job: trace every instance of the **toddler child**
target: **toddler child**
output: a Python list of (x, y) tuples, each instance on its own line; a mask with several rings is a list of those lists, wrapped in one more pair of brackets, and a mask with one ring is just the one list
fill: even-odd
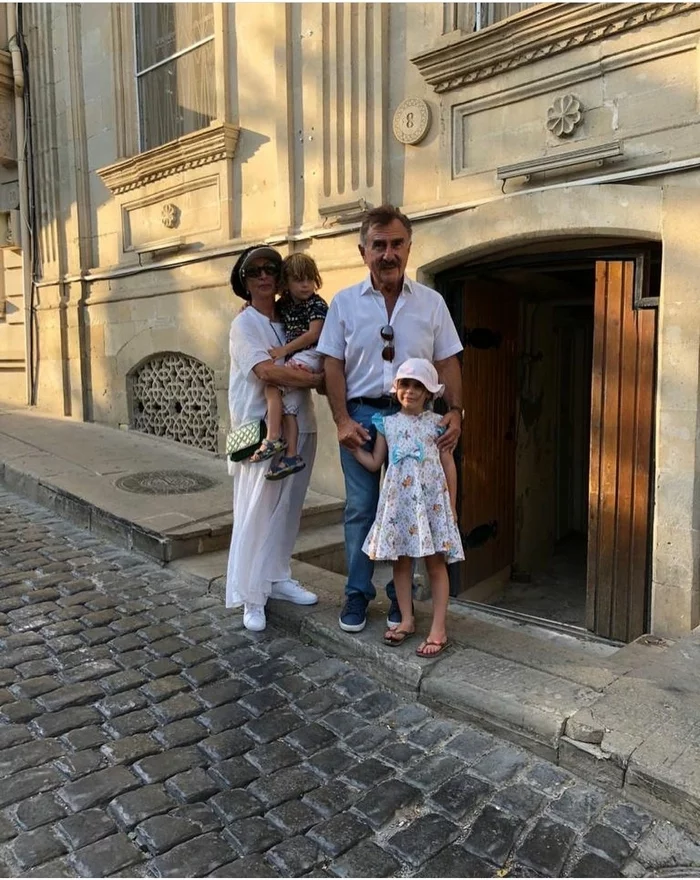
[(399, 366), (392, 389), (401, 407), (400, 412), (387, 416), (374, 415), (373, 420), (377, 433), (373, 451), (360, 449), (352, 451), (358, 461), (370, 471), (378, 471), (388, 458), (387, 469), (378, 504), (377, 514), (362, 549), (372, 560), (392, 560), (394, 584), (401, 613), (401, 623), (397, 629), (388, 629), (384, 636), (385, 644), (395, 648), (416, 633), (412, 601), (412, 571), (414, 559), (424, 557), (432, 594), (433, 616), (430, 631), (415, 653), (421, 657), (435, 657), (447, 647), (446, 618), (449, 596), (448, 564), (465, 559), (456, 519), (457, 472), (452, 453), (439, 451), (435, 441), (445, 429), (438, 426), (443, 417), (425, 408), (428, 401), (444, 392), (434, 366), (427, 359), (411, 358)]
[[(282, 262), (281, 277), (283, 292), (277, 304), (285, 330), (285, 343), (268, 351), (274, 360), (285, 357), (287, 368), (319, 372), (322, 368), (322, 357), (315, 348), (328, 310), (327, 304), (316, 292), (323, 284), (315, 261), (307, 254), (297, 253), (289, 256)], [(299, 471), (306, 466), (298, 451), (298, 432), (297, 415), (301, 401), (300, 390), (267, 385), (265, 391), (267, 406), (267, 436), (251, 458), (252, 463), (263, 461), (280, 452), (286, 452), (277, 463), (272, 465), (264, 478), (271, 480), (279, 480)]]

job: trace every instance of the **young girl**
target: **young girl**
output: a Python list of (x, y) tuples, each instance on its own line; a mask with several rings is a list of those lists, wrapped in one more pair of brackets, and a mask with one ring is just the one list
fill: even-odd
[[(285, 329), (285, 342), (268, 351), (273, 359), (286, 358), (286, 367), (316, 372), (322, 369), (322, 357), (315, 348), (328, 310), (327, 304), (316, 292), (323, 284), (314, 260), (306, 254), (297, 253), (289, 256), (282, 262), (281, 277), (283, 293), (277, 304)], [(295, 389), (289, 389), (268, 385), (265, 390), (267, 406), (267, 436), (251, 458), (251, 462), (260, 462), (286, 451), (277, 464), (272, 465), (264, 478), (277, 481), (303, 469), (306, 464), (298, 453), (298, 428), (296, 416), (299, 408), (299, 392)]]
[(393, 577), (402, 617), (400, 626), (385, 633), (384, 642), (394, 648), (416, 633), (412, 604), (412, 559), (424, 557), (432, 591), (433, 615), (430, 633), (415, 652), (422, 657), (435, 657), (447, 647), (446, 618), (449, 596), (447, 565), (463, 559), (464, 555), (456, 520), (456, 467), (451, 453), (439, 451), (436, 444), (441, 416), (425, 408), (428, 401), (444, 392), (434, 366), (426, 359), (412, 358), (402, 363), (397, 372), (392, 390), (401, 406), (399, 414), (383, 417), (376, 415), (373, 420), (378, 432), (373, 451), (357, 450), (353, 454), (367, 470), (378, 471), (384, 463), (388, 452), (388, 464), (374, 523), (362, 549), (373, 560), (393, 560)]

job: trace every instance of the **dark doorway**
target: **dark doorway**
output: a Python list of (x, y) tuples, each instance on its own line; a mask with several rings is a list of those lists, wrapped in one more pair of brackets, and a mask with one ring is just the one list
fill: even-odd
[(451, 573), (453, 592), (461, 600), (484, 603), (506, 611), (588, 629), (612, 639), (630, 640), (643, 632), (646, 620), (653, 385), (655, 336), (654, 283), (639, 256), (617, 261), (601, 260), (599, 254), (568, 253), (468, 267), (440, 279), (440, 286), (463, 333), (464, 429), (458, 454), (460, 479), (459, 515), (467, 559)]
[(515, 516), (514, 553), (510, 579), (494, 606), (581, 627), (585, 625), (590, 409), (594, 311), (593, 295), (594, 275), (592, 268), (573, 266), (546, 273), (523, 273), (519, 313), (519, 338), (517, 355)]

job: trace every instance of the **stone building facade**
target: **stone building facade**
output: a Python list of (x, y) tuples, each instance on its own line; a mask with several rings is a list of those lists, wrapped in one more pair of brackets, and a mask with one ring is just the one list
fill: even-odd
[[(367, 3), (37, 4), (19, 4), (27, 78), (23, 90), (12, 77), (12, 13), (0, 58), (0, 114), (24, 102), (31, 120), (24, 212), (20, 211), (21, 165), (0, 161), (0, 216), (28, 231), (25, 247), (1, 247), (0, 398), (33, 405), (59, 415), (159, 434), (219, 452), (227, 429), (227, 333), (236, 308), (227, 281), (235, 256), (248, 244), (265, 240), (286, 253), (308, 250), (319, 263), (326, 297), (364, 275), (356, 244), (363, 208), (387, 201), (401, 206), (415, 224), (409, 272), (442, 290), (464, 336), (465, 428), (460, 457), (460, 525), (471, 552), (454, 590), (477, 601), (492, 601), (510, 576), (526, 583), (572, 534), (587, 543), (585, 627), (601, 636), (627, 641), (645, 631), (673, 637), (700, 624), (699, 358), (700, 308), (697, 202), (700, 183), (700, 9), (691, 3), (539, 4)], [(322, 437), (312, 486), (342, 496), (334, 431), (325, 402), (318, 402)], [(0, 117), (0, 153), (10, 127)]]

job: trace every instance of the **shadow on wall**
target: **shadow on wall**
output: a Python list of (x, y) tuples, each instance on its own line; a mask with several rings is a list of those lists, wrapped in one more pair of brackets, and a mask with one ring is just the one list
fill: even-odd
[[(162, 268), (155, 263), (146, 271), (99, 283), (83, 281), (49, 284), (37, 288), (34, 318), (37, 404), (59, 413), (113, 423), (126, 421), (125, 373), (115, 376), (108, 362), (127, 342), (145, 332), (160, 337), (146, 347), (149, 354), (175, 349), (204, 361), (216, 372), (218, 391), (225, 391), (220, 374), (226, 372), (228, 325), (233, 311), (221, 305), (230, 302), (228, 275), (233, 258), (222, 263), (204, 257), (210, 268), (202, 270), (201, 281), (196, 270)], [(116, 103), (101, 110), (99, 132), (94, 131), (96, 74), (92, 64), (104, 69), (104, 56), (94, 49), (110, 41), (109, 23), (103, 26), (81, 6), (69, 10), (58, 5), (39, 9), (27, 17), (27, 41), (36, 66), (47, 59), (48, 68), (36, 73), (33, 92), (34, 163), (37, 176), (37, 237), (43, 273), (49, 279), (104, 270), (105, 245), (121, 239), (120, 212), (115, 199), (97, 174), (97, 169), (123, 158), (116, 126), (118, 111)], [(246, 114), (246, 122), (253, 127), (242, 131), (232, 169), (233, 191), (222, 199), (222, 209), (233, 213), (232, 238), (240, 237), (243, 193), (241, 168), (272, 140), (264, 131), (276, 113), (275, 94), (260, 86), (260, 76), (247, 78), (245, 107), (254, 102), (255, 114)], [(65, 143), (55, 121), (57, 78), (52, 72), (67, 23), (76, 40), (70, 45), (73, 77), (74, 106), (68, 118), (72, 126)], [(238, 121), (239, 79), (236, 75), (235, 5), (228, 6), (232, 24), (227, 33), (233, 50), (229, 70), (234, 98), (233, 121)], [(205, 293), (202, 308), (176, 302), (178, 296), (196, 289)], [(170, 111), (184, 118), (190, 112), (175, 88), (176, 108)], [(259, 186), (275, 198), (272, 178)], [(210, 326), (204, 315), (218, 315), (218, 326)], [(195, 328), (207, 335), (206, 342), (197, 342)], [(169, 337), (161, 331), (167, 326), (178, 329)], [(154, 297), (150, 309), (142, 304), (147, 297)], [(231, 218), (222, 218), (222, 228), (229, 228)], [(144, 352), (126, 366), (129, 371)], [(221, 266), (216, 279), (211, 266)], [(105, 95), (101, 92), (98, 103), (105, 105)], [(217, 337), (219, 343), (212, 347), (210, 338)], [(226, 394), (219, 394), (219, 409)]]

